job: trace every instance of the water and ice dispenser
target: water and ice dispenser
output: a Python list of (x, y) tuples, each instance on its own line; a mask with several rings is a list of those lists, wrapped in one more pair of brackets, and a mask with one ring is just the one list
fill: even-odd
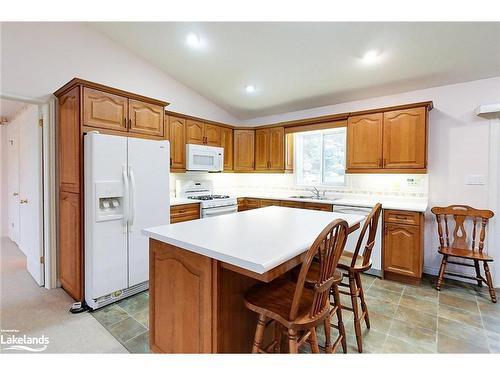
[(95, 183), (96, 215), (96, 222), (102, 221), (117, 220), (123, 219), (124, 211), (124, 190), (122, 181), (99, 181)]

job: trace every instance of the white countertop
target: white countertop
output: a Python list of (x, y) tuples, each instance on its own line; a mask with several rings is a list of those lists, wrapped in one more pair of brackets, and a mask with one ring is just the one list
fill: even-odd
[(364, 216), (273, 206), (263, 208), (219, 216), (144, 229), (141, 231), (145, 236), (224, 262), (258, 273), (262, 274), (302, 253), (307, 250), (327, 224), (336, 219), (345, 219), (350, 227), (363, 221)]

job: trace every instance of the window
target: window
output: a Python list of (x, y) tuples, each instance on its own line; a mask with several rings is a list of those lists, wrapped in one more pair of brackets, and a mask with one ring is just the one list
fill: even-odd
[(300, 185), (325, 185), (336, 186), (345, 184), (346, 152), (346, 127), (327, 129), (326, 130), (298, 133), (294, 134), (295, 154), (296, 183)]

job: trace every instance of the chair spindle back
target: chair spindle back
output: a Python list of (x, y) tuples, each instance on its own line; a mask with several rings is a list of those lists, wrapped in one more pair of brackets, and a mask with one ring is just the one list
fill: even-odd
[(363, 250), (363, 262), (362, 266), (365, 266), (369, 263), (372, 251), (375, 243), (378, 224), (382, 209), (381, 203), (377, 203), (369, 214), (366, 219), (359, 235), (354, 254), (352, 258), (351, 267), (355, 266), (357, 259), (359, 253), (365, 237), (366, 233), (368, 233), (368, 238)]

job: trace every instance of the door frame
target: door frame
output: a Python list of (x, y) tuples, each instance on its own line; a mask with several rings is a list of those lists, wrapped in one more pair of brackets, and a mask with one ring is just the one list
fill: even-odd
[(9, 100), (20, 101), (29, 104), (33, 104), (38, 106), (38, 113), (39, 117), (43, 122), (41, 138), (42, 152), (42, 166), (41, 197), (42, 205), (41, 209), (42, 215), (41, 221), (42, 225), (42, 244), (44, 260), (44, 288), (49, 289), (58, 287), (57, 262), (56, 207), (56, 155), (56, 101), (55, 97), (51, 96), (44, 98), (34, 98), (0, 92), (0, 98)]

